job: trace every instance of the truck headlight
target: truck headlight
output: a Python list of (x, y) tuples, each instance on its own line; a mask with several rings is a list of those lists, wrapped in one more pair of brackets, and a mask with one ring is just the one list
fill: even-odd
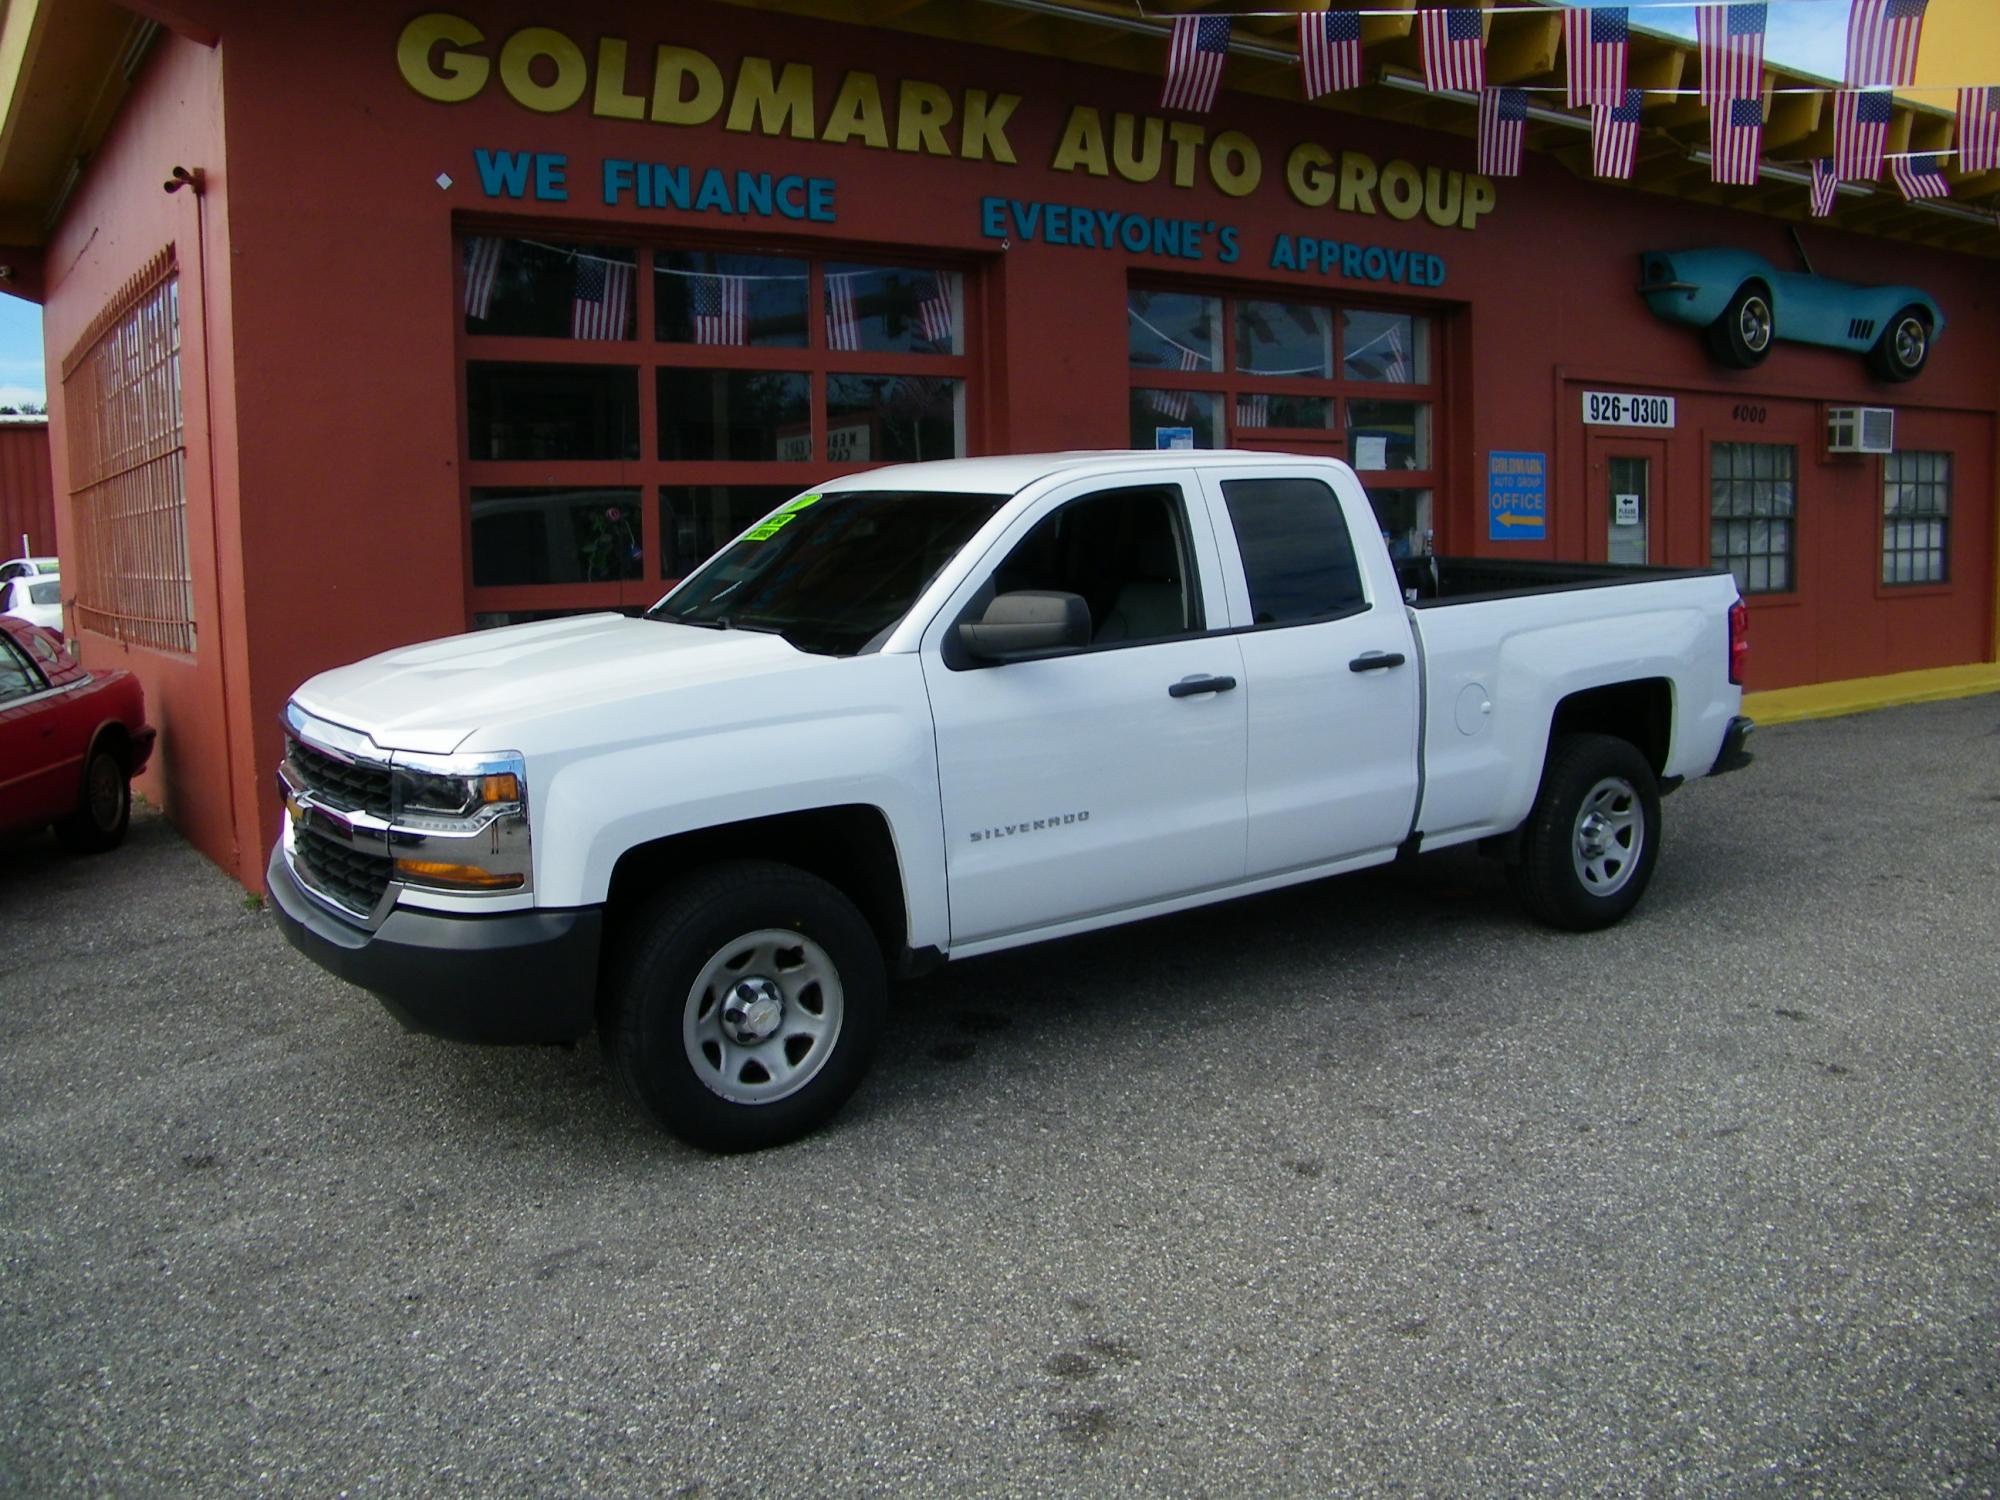
[(389, 838), (396, 879), (413, 887), (464, 894), (521, 892), (528, 889), (531, 873), (527, 778), (524, 757), (510, 752), (483, 752), (451, 756), (426, 756), (398, 751), (392, 756), (392, 814)]

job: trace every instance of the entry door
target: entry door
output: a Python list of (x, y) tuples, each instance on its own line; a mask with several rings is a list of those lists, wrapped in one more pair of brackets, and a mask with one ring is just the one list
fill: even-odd
[(1621, 564), (1665, 563), (1666, 559), (1667, 518), (1665, 512), (1667, 443), (1652, 439), (1593, 437), (1590, 446), (1590, 501), (1586, 555), (1592, 560)]

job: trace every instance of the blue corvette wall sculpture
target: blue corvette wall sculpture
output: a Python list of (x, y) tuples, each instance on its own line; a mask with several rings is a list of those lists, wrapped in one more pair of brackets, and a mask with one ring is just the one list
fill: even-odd
[(1655, 316), (1701, 328), (1717, 361), (1741, 369), (1761, 364), (1775, 338), (1864, 353), (1870, 371), (1885, 381), (1907, 381), (1921, 372), (1945, 318), (1931, 297), (1919, 289), (1901, 286), (1859, 286), (1808, 273), (1781, 271), (1752, 253), (1725, 247), (1644, 253), (1639, 291)]

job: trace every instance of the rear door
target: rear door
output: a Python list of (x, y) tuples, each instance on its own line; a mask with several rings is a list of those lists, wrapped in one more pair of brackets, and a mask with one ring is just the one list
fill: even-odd
[[(1229, 589), (1229, 607), (1241, 650), (1248, 698), (1247, 870), (1251, 878), (1391, 853), (1409, 834), (1418, 791), (1419, 671), (1411, 626), (1359, 484), (1349, 480), (1354, 503), (1345, 505), (1329, 481), (1334, 471), (1277, 466), (1203, 471)], [(1356, 517), (1367, 517), (1368, 530), (1356, 530)]]
[[(936, 726), (953, 947), (958, 948), (1197, 893), (1239, 881), (1244, 872), (1245, 697), (1239, 643), (1219, 626), (1226, 614), (1216, 545), (1191, 472), (1147, 473), (1143, 483), (1096, 480), (1059, 488), (1026, 511), (926, 632), (922, 662)], [(1052, 590), (1083, 595), (1091, 611), (1094, 640), (1085, 648), (1001, 663), (974, 662), (955, 646), (958, 621), (978, 618), (994, 592)]]

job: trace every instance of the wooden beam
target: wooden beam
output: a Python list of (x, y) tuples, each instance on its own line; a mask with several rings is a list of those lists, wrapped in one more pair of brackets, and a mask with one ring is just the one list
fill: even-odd
[(1545, 15), (1509, 15), (1486, 48), (1486, 76), (1490, 84), (1508, 83), (1553, 72), (1556, 65), (1557, 50), (1562, 34), (1562, 18), (1559, 13), (1551, 12)]
[(1766, 150), (1785, 147), (1805, 138), (1820, 125), (1826, 97), (1824, 93), (1816, 91), (1808, 94), (1790, 94), (1773, 96), (1762, 142)]

